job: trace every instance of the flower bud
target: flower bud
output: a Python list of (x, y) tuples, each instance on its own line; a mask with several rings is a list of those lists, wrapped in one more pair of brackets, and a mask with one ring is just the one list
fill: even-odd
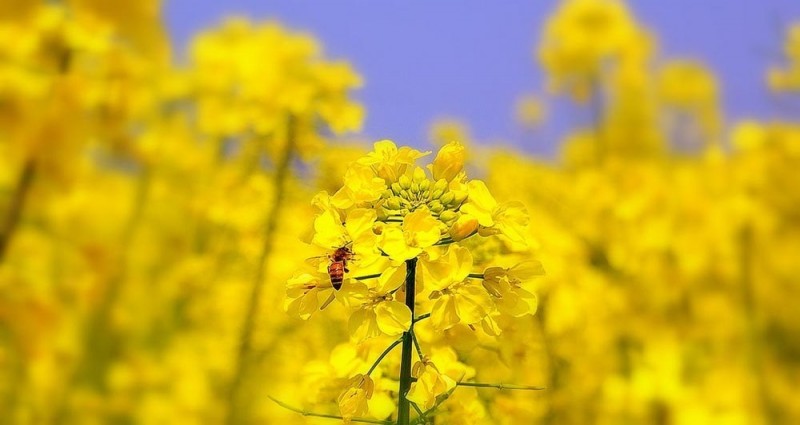
[(440, 200), (443, 205), (450, 205), (455, 198), (455, 195), (451, 192), (447, 192), (440, 197)]
[(392, 183), (391, 187), (391, 191), (396, 195), (399, 195), (402, 189), (402, 188), (399, 183), (395, 182), (396, 183)]
[(455, 220), (457, 217), (457, 213), (453, 211), (449, 210), (446, 210), (441, 213), (439, 217), (441, 221), (445, 222), (449, 222)]
[(450, 181), (460, 172), (462, 171), (466, 154), (463, 146), (456, 142), (452, 142), (443, 146), (438, 153), (430, 167), (432, 174), (435, 179), (443, 179)]
[(411, 186), (411, 180), (408, 176), (404, 175), (401, 175), (398, 181), (399, 184), (402, 189), (409, 189)]
[(421, 191), (426, 191), (430, 188), (431, 184), (431, 181), (427, 179), (426, 179), (419, 183), (420, 192)]
[(411, 184), (410, 191), (412, 193), (419, 193), (420, 191), (420, 187), (419, 183), (415, 182)]
[(401, 206), (400, 198), (396, 197), (391, 197), (384, 205), (384, 207), (391, 210), (398, 210), (402, 207)]
[(374, 389), (374, 383), (368, 375), (357, 374), (352, 378), (347, 381), (345, 390), (341, 393), (337, 399), (341, 415), (347, 421), (354, 417), (362, 416), (369, 411), (367, 400), (371, 399)]
[(440, 213), (444, 211), (444, 207), (438, 200), (434, 200), (429, 203), (428, 202), (428, 207), (432, 213)]
[(416, 183), (420, 183), (425, 180), (427, 180), (427, 178), (424, 169), (418, 167), (414, 169), (413, 176), (413, 181)]
[(450, 229), (450, 235), (453, 240), (459, 241), (475, 233), (478, 229), (479, 223), (475, 218), (467, 214), (461, 214)]

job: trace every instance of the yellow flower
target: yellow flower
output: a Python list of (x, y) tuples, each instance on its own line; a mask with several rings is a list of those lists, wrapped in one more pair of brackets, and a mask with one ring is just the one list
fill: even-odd
[(462, 172), (466, 155), (465, 148), (460, 143), (453, 141), (443, 146), (439, 151), (435, 159), (428, 167), (431, 171), (434, 180), (444, 179), (449, 182)]
[(516, 116), (519, 123), (528, 128), (536, 128), (540, 126), (547, 117), (547, 110), (545, 105), (539, 97), (535, 95), (527, 95), (518, 100), (516, 108)]
[(314, 313), (320, 309), (321, 299), (323, 309), (326, 305), (327, 301), (332, 295), (333, 288), (327, 273), (313, 272), (303, 272), (293, 276), (288, 280), (286, 290), (286, 299), (284, 302), (284, 310), (290, 315), (306, 320), (310, 318)]
[(362, 417), (369, 411), (368, 400), (371, 399), (374, 389), (374, 383), (368, 375), (358, 374), (348, 380), (345, 390), (339, 395), (337, 400), (341, 416), (344, 418), (344, 423), (350, 423), (353, 417)]
[(315, 218), (314, 225), (315, 232), (311, 242), (315, 245), (326, 250), (336, 249), (350, 244), (350, 249), (358, 255), (359, 260), (367, 263), (379, 254), (376, 244), (377, 238), (373, 230), (377, 215), (374, 209), (356, 208), (348, 211), (344, 224), (340, 220), (341, 215), (335, 208), (325, 208), (322, 213)]
[(343, 187), (332, 196), (332, 204), (341, 209), (345, 209), (378, 200), (386, 187), (384, 180), (376, 176), (372, 169), (368, 166), (354, 162), (345, 172)]
[(374, 151), (369, 153), (365, 156), (358, 160), (358, 164), (365, 165), (371, 167), (375, 174), (389, 184), (398, 180), (401, 175), (405, 174), (408, 167), (414, 164), (417, 159), (429, 154), (431, 152), (422, 152), (406, 146), (399, 148), (390, 140), (383, 140), (374, 143)]
[(451, 238), (456, 241), (460, 241), (476, 233), (479, 228), (479, 221), (474, 217), (467, 214), (461, 214), (452, 225), (449, 231)]
[(384, 227), (378, 243), (381, 250), (389, 256), (392, 260), (401, 261), (413, 258), (421, 254), (423, 250), (436, 244), (441, 239), (441, 223), (433, 217), (427, 208), (423, 207), (403, 217), (402, 226), (388, 226)]
[(445, 394), (455, 387), (456, 382), (446, 375), (441, 374), (434, 363), (427, 359), (424, 359), (414, 364), (412, 375), (418, 379), (412, 385), (406, 396), (408, 400), (414, 403), (423, 410), (431, 409), (435, 403), (438, 396)]
[(496, 267), (487, 268), (484, 272), (484, 288), (493, 296), (495, 304), (499, 311), (517, 317), (536, 312), (538, 305), (538, 298), (530, 291), (522, 286), (535, 278), (544, 275), (544, 269), (539, 261), (526, 261), (507, 269)]
[(473, 180), (468, 183), (469, 196), (466, 202), (461, 208), (461, 212), (475, 218), (481, 226), (479, 231), (482, 236), (486, 236), (500, 233), (513, 242), (522, 244), (526, 243), (525, 231), (529, 218), (523, 205), (518, 202), (510, 202), (499, 205), (481, 180)]
[[(393, 299), (393, 294), (399, 287), (403, 279), (390, 278), (381, 281), (382, 285), (377, 287), (370, 287), (363, 282), (351, 281), (337, 293), (337, 297), (347, 306), (355, 309), (349, 319), (349, 331), (354, 340), (361, 341), (383, 335), (395, 336), (407, 331), (411, 324), (411, 312), (406, 305)], [(386, 274), (397, 275), (396, 269), (389, 269)]]
[(445, 330), (457, 324), (473, 325), (482, 321), (492, 310), (494, 305), (490, 296), (478, 282), (468, 277), (473, 261), (472, 256), (467, 248), (454, 245), (449, 248), (447, 255), (443, 256), (437, 261), (429, 262), (425, 264), (427, 275), (426, 286), (432, 291), (429, 297), (433, 302), (430, 319), (433, 326), (439, 330)]

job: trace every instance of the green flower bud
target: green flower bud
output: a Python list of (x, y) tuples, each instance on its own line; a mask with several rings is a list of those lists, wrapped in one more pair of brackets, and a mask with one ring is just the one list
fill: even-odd
[(392, 192), (396, 195), (399, 195), (402, 190), (402, 187), (396, 182), (395, 182), (391, 184), (391, 188)]
[(441, 213), (439, 217), (441, 221), (445, 222), (449, 222), (454, 220), (457, 219), (458, 215), (457, 213), (451, 210), (446, 210), (442, 212)]
[(442, 204), (447, 205), (451, 204), (455, 197), (453, 193), (451, 192), (447, 192), (440, 197), (440, 200)]
[(401, 202), (400, 198), (396, 197), (392, 197), (384, 204), (385, 208), (392, 210), (399, 210), (401, 207)]
[(444, 206), (438, 200), (434, 200), (427, 204), (431, 212), (436, 213), (440, 213), (445, 210)]
[(419, 193), (420, 191), (420, 185), (417, 183), (415, 182), (411, 184), (410, 191), (412, 193)]
[(419, 183), (420, 192), (421, 191), (425, 191), (429, 189), (431, 185), (431, 181), (427, 179), (426, 179)]

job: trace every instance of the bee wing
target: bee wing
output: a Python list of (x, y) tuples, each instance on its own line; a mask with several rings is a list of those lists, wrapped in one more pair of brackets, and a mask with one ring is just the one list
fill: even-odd
[(306, 264), (307, 264), (317, 269), (320, 265), (329, 261), (329, 259), (327, 255), (323, 255), (321, 256), (317, 256), (308, 258), (305, 260)]

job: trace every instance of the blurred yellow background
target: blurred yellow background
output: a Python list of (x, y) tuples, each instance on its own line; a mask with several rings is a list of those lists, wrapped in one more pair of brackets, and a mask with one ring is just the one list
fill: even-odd
[[(345, 317), (334, 307), (306, 322), (284, 314), (285, 280), (311, 253), (304, 243), (315, 215), (309, 200), (319, 190), (337, 191), (347, 164), (371, 148), (357, 136), (366, 108), (352, 98), (363, 79), (349, 63), (325, 58), (319, 40), (276, 23), (231, 19), (194, 37), (185, 66), (173, 64), (158, 0), (118, 2), (71, 0), (62, 2), (4, 1), (0, 12), (0, 424), (254, 424), (331, 423), (303, 417), (274, 404), (267, 396), (321, 411), (335, 411), (335, 394), (318, 383), (336, 372), (347, 335)], [(713, 72), (700, 61), (659, 59), (654, 34), (638, 23), (623, 2), (596, 0), (568, 0), (554, 8), (532, 53), (548, 77), (546, 94), (521, 96), (516, 110), (520, 126), (533, 131), (548, 119), (548, 103), (560, 95), (593, 113), (591, 126), (574, 128), (551, 160), (472, 139), (466, 122), (441, 121), (430, 128), (432, 148), (456, 139), (468, 146), (472, 173), (483, 178), (499, 200), (523, 200), (530, 214), (531, 254), (542, 261), (548, 276), (538, 281), (539, 312), (510, 326), (497, 341), (453, 334), (460, 360), (474, 367), (481, 381), (543, 385), (546, 392), (481, 391), (448, 407), (447, 424), (800, 424), (800, 190), (800, 120), (723, 122), (720, 87)], [(764, 82), (776, 96), (796, 96), (800, 88), (800, 22), (786, 30), (782, 66), (764, 66)], [(483, 255), (501, 255), (499, 246)]]

